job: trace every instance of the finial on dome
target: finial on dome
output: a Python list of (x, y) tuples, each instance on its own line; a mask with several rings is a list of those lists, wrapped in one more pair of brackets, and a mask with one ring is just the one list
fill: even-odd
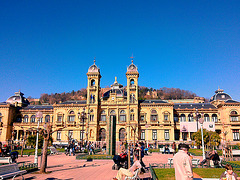
[(117, 77), (115, 75), (115, 82), (113, 83), (117, 83)]
[(133, 54), (133, 52), (131, 58), (130, 56), (131, 60), (131, 61), (133, 65), (133, 58), (134, 60)]
[(94, 65), (96, 61), (96, 59), (95, 61), (96, 57), (94, 57)]

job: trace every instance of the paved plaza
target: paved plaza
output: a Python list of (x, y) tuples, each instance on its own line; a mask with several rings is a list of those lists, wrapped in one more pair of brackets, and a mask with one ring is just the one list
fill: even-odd
[[(48, 156), (48, 163), (47, 174), (39, 174), (36, 172), (29, 173), (24, 175), (25, 180), (35, 179), (42, 180), (48, 179), (46, 180), (55, 179), (68, 180), (72, 179), (87, 180), (110, 180), (117, 175), (117, 170), (112, 170), (113, 160), (93, 160), (92, 162), (88, 162), (85, 160), (76, 160), (76, 156), (66, 156), (65, 154), (55, 155)], [(168, 154), (152, 153), (152, 154), (144, 157), (143, 160), (147, 167), (149, 166), (149, 163), (167, 163), (167, 159), (173, 157), (173, 154)], [(18, 162), (32, 163), (34, 159), (34, 156), (27, 157), (19, 157)], [(141, 177), (150, 177), (150, 173), (146, 173)], [(195, 158), (201, 158), (200, 156)], [(19, 176), (17, 179), (21, 179)], [(40, 163), (40, 156), (39, 161)]]

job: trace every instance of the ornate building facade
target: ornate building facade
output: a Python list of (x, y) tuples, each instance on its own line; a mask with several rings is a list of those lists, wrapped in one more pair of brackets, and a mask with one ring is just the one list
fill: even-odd
[[(204, 98), (196, 97), (194, 99), (182, 100), (139, 100), (139, 87), (138, 82), (139, 74), (137, 66), (132, 63), (128, 66), (126, 74), (127, 85), (126, 88), (117, 82), (117, 77), (110, 88), (105, 92), (101, 91), (100, 82), (101, 77), (100, 70), (95, 63), (89, 67), (87, 74), (88, 81), (87, 88), (87, 100), (83, 100), (69, 101), (51, 105), (29, 105), (28, 101), (21, 92), (17, 92), (5, 102), (0, 103), (0, 140), (4, 143), (10, 140), (21, 141), (23, 137), (33, 132), (37, 127), (37, 122), (39, 121), (40, 128), (44, 128), (44, 123), (51, 123), (56, 131), (53, 135), (54, 144), (67, 144), (70, 137), (79, 141), (89, 141), (107, 144), (107, 149), (109, 154), (115, 154), (115, 147), (122, 141), (133, 142), (139, 140), (146, 141), (151, 144), (178, 141), (185, 141), (192, 142), (192, 133), (197, 131), (200, 125), (198, 121), (204, 119), (203, 127), (217, 132), (222, 136), (223, 140), (240, 143), (239, 138), (240, 121), (239, 117), (240, 109), (240, 103), (233, 100), (230, 96), (219, 89), (215, 93), (215, 95), (211, 98), (210, 103), (205, 103)], [(43, 113), (43, 117), (37, 119), (35, 114), (39, 111)]]

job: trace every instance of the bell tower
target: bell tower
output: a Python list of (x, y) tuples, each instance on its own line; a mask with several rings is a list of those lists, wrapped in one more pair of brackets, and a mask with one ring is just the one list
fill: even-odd
[(100, 70), (96, 65), (94, 59), (94, 63), (93, 65), (89, 67), (87, 75), (88, 77), (87, 94), (87, 104), (91, 106), (92, 105), (98, 105), (99, 101), (100, 84), (100, 80), (101, 76), (100, 74)]
[(132, 64), (129, 65), (127, 69), (126, 75), (127, 79), (127, 100), (129, 104), (138, 104), (138, 76), (139, 78), (138, 68), (133, 63), (133, 58), (132, 60)]

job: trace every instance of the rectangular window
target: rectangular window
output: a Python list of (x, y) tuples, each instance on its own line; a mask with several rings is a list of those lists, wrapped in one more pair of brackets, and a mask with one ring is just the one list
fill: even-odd
[(164, 121), (168, 121), (168, 114), (165, 114), (164, 117)]
[(236, 116), (231, 116), (231, 121), (235, 121), (234, 122), (238, 121), (238, 117)]
[(157, 140), (157, 130), (152, 130), (152, 140)]
[(94, 121), (94, 115), (90, 115), (90, 121)]
[(84, 131), (82, 129), (80, 132), (80, 139), (83, 140), (84, 138)]
[(157, 117), (159, 116), (155, 115), (151, 115), (151, 121), (157, 121)]
[(70, 139), (73, 138), (73, 131), (71, 129), (68, 133), (68, 136)]
[(165, 130), (164, 134), (165, 140), (169, 140), (170, 139), (169, 134), (169, 130)]
[(125, 122), (126, 120), (126, 115), (120, 115), (120, 122)]
[(104, 121), (105, 123), (106, 119), (106, 115), (101, 115), (101, 121)]
[(233, 130), (233, 140), (235, 141), (239, 141), (239, 130)]
[(69, 122), (74, 122), (75, 120), (75, 116), (69, 116)]
[(57, 120), (58, 122), (62, 122), (62, 116), (58, 116)]
[(143, 121), (141, 122), (145, 121), (145, 116), (143, 115), (140, 116), (140, 121)]
[(131, 114), (130, 116), (130, 120), (133, 121), (134, 121), (134, 114)]
[(61, 141), (61, 131), (57, 131), (57, 140), (60, 141)]
[(141, 130), (141, 140), (145, 140), (145, 130)]

